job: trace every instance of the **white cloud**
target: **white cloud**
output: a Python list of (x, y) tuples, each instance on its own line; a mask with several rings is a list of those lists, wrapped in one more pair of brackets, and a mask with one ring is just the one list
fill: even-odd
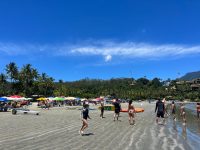
[(106, 63), (107, 62), (111, 61), (112, 57), (111, 55), (106, 55), (105, 58)]
[(119, 56), (135, 58), (159, 58), (167, 56), (171, 56), (171, 57), (188, 55), (193, 54), (199, 54), (200, 52), (200, 45), (192, 46), (183, 45), (171, 44), (165, 44), (161, 45), (155, 44), (141, 43), (129, 42), (117, 43), (111, 42), (113, 43), (102, 42), (101, 44), (97, 43), (92, 43), (91, 45), (83, 46), (80, 45), (71, 49), (70, 52), (75, 54), (90, 55), (100, 55), (105, 56), (109, 55), (110, 56)]
[(42, 52), (45, 51), (47, 52), (49, 48), (50, 47), (46, 45), (34, 44), (23, 44), (7, 43), (1, 43), (0, 41), (0, 51), (1, 55), (2, 53), (7, 55), (10, 56), (24, 55), (37, 54)]
[(5, 43), (1, 43), (0, 41), (0, 54), (5, 54), (10, 56), (23, 55), (37, 54), (44, 55), (48, 54), (52, 56), (62, 56), (79, 55), (86, 56), (84, 55), (95, 56), (102, 56), (106, 62), (112, 61), (113, 57), (119, 56), (125, 58), (143, 58), (148, 59), (161, 58), (171, 56), (168, 58), (173, 58), (179, 56), (185, 56), (189, 55), (200, 54), (200, 45), (192, 45), (170, 44), (152, 44), (148, 43), (126, 42), (103, 41), (94, 41), (90, 40), (92, 41), (81, 42), (77, 44), (41, 44), (21, 44)]

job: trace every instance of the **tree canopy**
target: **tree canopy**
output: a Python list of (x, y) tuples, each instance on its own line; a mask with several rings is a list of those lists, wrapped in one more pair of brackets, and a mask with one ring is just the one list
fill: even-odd
[(150, 80), (144, 77), (138, 79), (128, 78), (113, 78), (109, 80), (93, 79), (86, 78), (78, 81), (69, 82), (65, 82), (61, 79), (56, 83), (53, 78), (48, 76), (46, 73), (38, 73), (37, 69), (33, 68), (31, 64), (25, 64), (22, 68), (18, 68), (14, 61), (5, 66), (5, 73), (0, 73), (0, 95), (2, 96), (15, 94), (19, 94), (28, 97), (32, 95), (57, 96), (71, 96), (80, 97), (91, 98), (108, 95), (117, 97), (123, 99), (132, 99), (136, 100), (143, 99), (156, 99), (160, 98), (167, 97), (171, 99), (175, 99), (184, 100), (182, 99), (199, 100), (200, 98), (200, 90), (193, 91), (189, 85), (185, 83), (180, 85), (176, 83), (176, 80), (169, 80), (163, 81), (156, 77), (154, 79)]

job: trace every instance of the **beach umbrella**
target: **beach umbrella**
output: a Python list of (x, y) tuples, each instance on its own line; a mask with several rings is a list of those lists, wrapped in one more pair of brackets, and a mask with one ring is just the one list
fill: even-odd
[(81, 101), (86, 101), (87, 99), (86, 98), (82, 98)]
[(9, 98), (22, 98), (22, 96), (16, 95), (12, 95), (14, 96), (10, 96)]
[(9, 100), (12, 101), (22, 101), (26, 99), (26, 98), (18, 95), (14, 95), (6, 98)]
[(32, 100), (34, 98), (25, 98), (25, 100)]
[(54, 97), (48, 97), (47, 99), (51, 101), (54, 100)]
[(1, 97), (0, 98), (0, 102), (7, 102), (8, 101), (7, 98)]
[(43, 97), (41, 97), (36, 100), (40, 101), (44, 101), (48, 99), (44, 97)]
[(82, 100), (78, 97), (76, 97), (76, 101), (79, 101)]
[(62, 97), (56, 97), (52, 100), (59, 101), (64, 101), (66, 99)]
[(76, 100), (76, 98), (74, 97), (66, 97), (65, 100)]
[(100, 97), (101, 98), (96, 98), (96, 101), (100, 101), (104, 99)]

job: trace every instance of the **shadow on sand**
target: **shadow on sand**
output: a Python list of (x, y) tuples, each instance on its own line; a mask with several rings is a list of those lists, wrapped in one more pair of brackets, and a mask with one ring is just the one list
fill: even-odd
[(85, 133), (87, 134), (83, 134), (82, 136), (86, 136), (95, 135), (92, 133)]

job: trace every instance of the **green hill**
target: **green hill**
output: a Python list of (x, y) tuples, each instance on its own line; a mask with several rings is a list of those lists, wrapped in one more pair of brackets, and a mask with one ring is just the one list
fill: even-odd
[(198, 78), (200, 78), (200, 71), (196, 71), (198, 72), (190, 72), (181, 77), (180, 80), (188, 80), (186, 81), (191, 80)]

